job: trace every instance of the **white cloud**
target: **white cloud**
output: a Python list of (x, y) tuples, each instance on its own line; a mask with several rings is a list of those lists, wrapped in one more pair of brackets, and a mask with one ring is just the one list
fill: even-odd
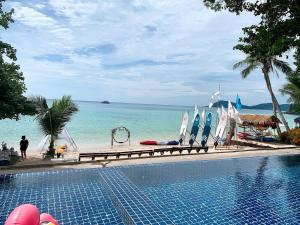
[(54, 18), (43, 13), (39, 11), (39, 9), (43, 9), (42, 5), (38, 4), (39, 5), (34, 5), (34, 8), (30, 7), (31, 6), (26, 6), (19, 4), (15, 4), (14, 9), (15, 7), (15, 11), (14, 18), (16, 21), (21, 23), (32, 29), (34, 33), (38, 32), (41, 37), (46, 33), (51, 36), (49, 37), (62, 39), (70, 41), (72, 40), (72, 34), (71, 30), (60, 25), (58, 21)]
[(46, 29), (50, 27), (56, 26), (56, 21), (52, 18), (43, 14), (32, 8), (24, 6), (19, 6), (21, 7), (17, 7), (15, 11), (15, 19), (28, 26), (35, 28), (46, 28)]
[[(232, 64), (240, 60), (244, 57), (240, 52), (231, 50), (242, 33), (241, 28), (257, 21), (254, 17), (245, 14), (238, 17), (227, 12), (221, 12), (217, 13), (204, 7), (201, 0), (191, 0), (187, 1), (177, 0), (113, 0), (35, 0), (30, 3), (25, 1), (9, 3), (15, 8), (16, 23), (13, 29), (2, 36), (11, 42), (18, 50), (19, 61), (25, 74), (26, 80), (29, 85), (29, 93), (41, 92), (51, 99), (55, 95), (69, 93), (74, 94), (74, 98), (90, 100), (97, 99), (100, 92), (115, 101), (119, 99), (126, 102), (137, 101), (156, 102), (167, 103), (171, 98), (181, 104), (183, 99), (188, 104), (192, 104), (196, 101), (201, 104), (207, 104), (207, 97), (221, 84), (225, 96), (229, 98), (235, 92), (239, 92), (249, 104), (265, 101), (269, 99), (262, 76), (257, 72), (246, 80), (242, 80), (238, 72), (232, 70)], [(283, 82), (283, 78), (271, 80), (274, 84), (274, 89), (278, 89)], [(50, 89), (48, 84), (53, 84), (57, 91), (49, 93), (43, 90)], [(258, 93), (264, 90), (258, 100), (252, 92)], [(90, 54), (85, 53), (90, 49), (94, 49)], [(64, 85), (67, 79), (68, 83), (67, 89)], [(78, 89), (78, 85), (84, 87)]]

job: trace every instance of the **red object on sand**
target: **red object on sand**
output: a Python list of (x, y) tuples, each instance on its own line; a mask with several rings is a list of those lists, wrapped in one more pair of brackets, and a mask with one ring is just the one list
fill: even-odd
[(248, 135), (247, 133), (243, 132), (238, 132), (237, 136), (239, 137), (237, 138), (243, 139), (247, 139)]
[(140, 144), (143, 145), (157, 145), (158, 144), (157, 141), (151, 140), (144, 140), (146, 141), (141, 141)]
[(8, 218), (5, 223), (5, 225), (39, 225), (40, 223), (40, 213), (38, 208), (33, 205), (29, 204), (23, 204), (14, 209), (10, 214)]
[(54, 224), (55, 225), (59, 225), (57, 221), (49, 214), (48, 213), (44, 213), (40, 215), (40, 223), (45, 222), (50, 222)]

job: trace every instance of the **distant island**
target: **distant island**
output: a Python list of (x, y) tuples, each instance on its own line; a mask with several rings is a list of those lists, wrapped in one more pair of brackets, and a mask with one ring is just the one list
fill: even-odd
[[(246, 105), (242, 105), (242, 109), (251, 109), (268, 110), (273, 110), (273, 108), (272, 103), (262, 103), (260, 104), (259, 104), (251, 106)], [(228, 101), (221, 100), (213, 104), (213, 107), (218, 107), (223, 106), (225, 108), (229, 107), (228, 106)], [(290, 104), (280, 104), (282, 111), (289, 111)], [(235, 106), (236, 106), (236, 103), (232, 102), (232, 105)]]
[(105, 100), (105, 101), (100, 102), (103, 104), (110, 104), (110, 102)]

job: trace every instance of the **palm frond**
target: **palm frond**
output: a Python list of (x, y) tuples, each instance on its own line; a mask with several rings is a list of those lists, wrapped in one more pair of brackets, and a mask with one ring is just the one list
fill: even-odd
[(64, 127), (65, 127), (66, 123), (70, 121), (73, 114), (78, 111), (78, 108), (76, 104), (72, 101), (70, 96), (63, 96), (62, 99), (58, 100), (54, 100), (51, 107), (49, 108), (45, 99), (41, 97), (39, 97), (36, 99), (38, 111), (39, 113), (36, 118), (37, 119), (42, 131), (45, 135), (52, 135), (55, 139), (59, 135)]
[(242, 78), (246, 78), (252, 71), (258, 68), (261, 64), (261, 63), (254, 58), (252, 57), (247, 57), (247, 58), (233, 65), (233, 69), (236, 69), (242, 67), (247, 67), (241, 71)]
[(70, 96), (63, 96), (63, 98), (61, 100), (53, 102), (53, 104), (51, 108), (53, 124), (57, 132), (60, 133), (61, 131), (65, 126), (67, 122), (69, 122), (73, 114), (78, 111), (78, 108), (76, 104), (72, 101)]
[(244, 66), (248, 66), (249, 64), (253, 64), (256, 60), (252, 57), (246, 57), (245, 59), (239, 62), (238, 62), (233, 65), (233, 69), (236, 69)]
[(300, 110), (300, 76), (296, 72), (287, 76), (288, 83), (286, 83), (279, 91), (284, 95), (289, 95), (288, 102), (291, 102), (294, 106), (294, 108), (299, 108)]
[(280, 60), (274, 57), (272, 60), (272, 63), (276, 69), (287, 75), (290, 75), (291, 74), (293, 70), (292, 69), (287, 62)]
[(37, 96), (35, 97), (34, 97), (31, 99), (32, 101), (35, 105), (37, 112), (39, 113), (47, 111), (49, 107), (48, 108), (47, 102), (45, 98), (41, 96)]
[(243, 79), (247, 78), (249, 74), (253, 71), (258, 68), (258, 65), (254, 64), (250, 65), (248, 65), (245, 69), (241, 71), (241, 75)]
[(241, 60), (243, 61), (238, 62), (233, 65), (233, 68), (234, 70), (246, 65), (248, 64), (244, 61), (246, 60)]

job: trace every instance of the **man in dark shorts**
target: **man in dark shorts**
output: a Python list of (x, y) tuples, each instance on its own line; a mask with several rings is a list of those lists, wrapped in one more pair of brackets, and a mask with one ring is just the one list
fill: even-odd
[(21, 139), (20, 144), (20, 148), (22, 159), (23, 160), (27, 158), (26, 153), (26, 151), (28, 147), (29, 143), (25, 136), (22, 136)]

